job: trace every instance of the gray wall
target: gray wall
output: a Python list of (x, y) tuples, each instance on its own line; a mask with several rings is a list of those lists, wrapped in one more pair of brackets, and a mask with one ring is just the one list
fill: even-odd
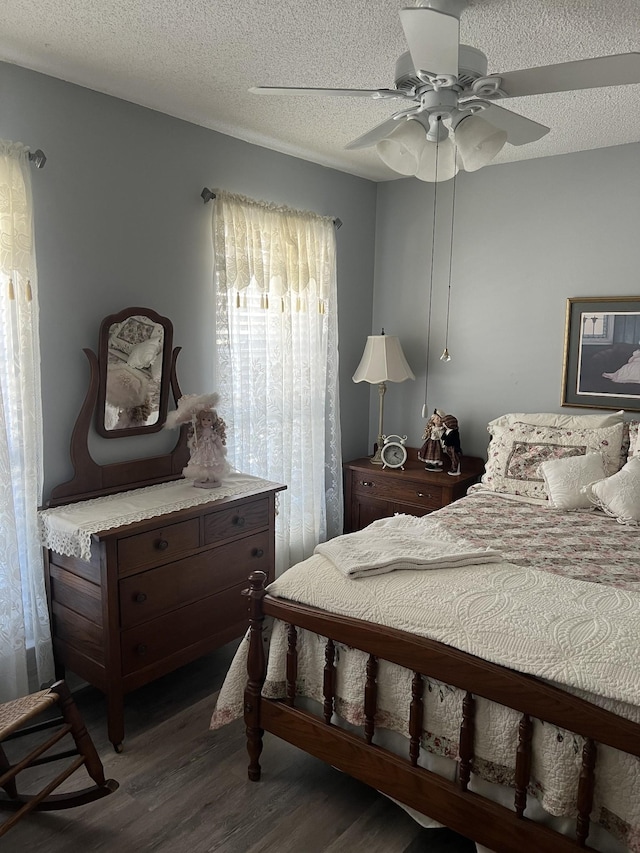
[[(640, 146), (630, 145), (490, 167), (457, 177), (449, 342), (452, 359), (448, 364), (438, 360), (444, 346), (451, 221), (452, 182), (439, 185), (427, 394), (428, 408), (443, 408), (459, 417), (463, 448), (468, 455), (485, 456), (487, 444), (486, 422), (507, 411), (586, 411), (560, 407), (567, 297), (639, 295), (640, 243)], [(373, 329), (398, 334), (417, 380), (389, 386), (385, 401), (385, 432), (407, 434), (411, 446), (419, 446), (424, 424), (421, 413), (424, 400), (433, 207), (433, 186), (411, 179), (379, 184)], [(378, 397), (371, 395), (370, 439), (377, 434)]]
[[(215, 390), (211, 236), (211, 204), (205, 207), (199, 194), (203, 186), (224, 188), (248, 196), (340, 218), (344, 224), (337, 234), (341, 400), (344, 457), (350, 458), (366, 448), (368, 390), (350, 380), (371, 327), (372, 310), (376, 187), (374, 183), (255, 146), (138, 106), (8, 64), (0, 63), (0, 136), (44, 150), (48, 158), (45, 169), (33, 173), (37, 256), (39, 279), (45, 456), (45, 493), (72, 474), (68, 451), (71, 431), (87, 387), (88, 369), (82, 348), (96, 349), (101, 318), (134, 304), (151, 308), (173, 320), (175, 345), (183, 346), (177, 366), (182, 389), (186, 394)], [(164, 452), (174, 439), (162, 433), (152, 437), (110, 440), (94, 437), (91, 450), (100, 462)]]

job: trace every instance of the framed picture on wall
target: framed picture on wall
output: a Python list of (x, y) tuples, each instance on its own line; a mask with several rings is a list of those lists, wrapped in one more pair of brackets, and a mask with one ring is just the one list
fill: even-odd
[(611, 297), (571, 298), (567, 299), (562, 398), (562, 405), (583, 407), (640, 411), (640, 297)]

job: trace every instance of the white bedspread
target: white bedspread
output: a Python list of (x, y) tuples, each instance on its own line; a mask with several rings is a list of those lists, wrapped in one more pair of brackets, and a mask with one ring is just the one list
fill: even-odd
[(364, 530), (338, 537), (318, 545), (313, 552), (325, 557), (345, 576), (354, 579), (404, 570), (431, 570), (441, 568), (452, 568), (501, 561), (501, 555), (493, 549), (473, 546), (465, 540), (448, 532), (446, 528), (434, 518), (417, 518), (406, 514), (375, 521)]

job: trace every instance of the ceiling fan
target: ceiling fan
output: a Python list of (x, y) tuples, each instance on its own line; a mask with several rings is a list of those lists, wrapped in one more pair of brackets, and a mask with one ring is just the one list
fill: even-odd
[(345, 89), (278, 87), (253, 87), (248, 91), (258, 94), (329, 95), (400, 100), (403, 106), (393, 116), (348, 144), (346, 149), (359, 149), (375, 145), (380, 158), (396, 172), (429, 181), (448, 180), (459, 170), (474, 171), (489, 163), (506, 143), (521, 145), (536, 141), (550, 131), (548, 127), (497, 105), (497, 100), (538, 94), (640, 83), (640, 53), (629, 53), (575, 61), (497, 74), (487, 75), (487, 58), (479, 49), (459, 44), (459, 19), (469, 0), (418, 0), (417, 6), (400, 10), (400, 18), (409, 50), (396, 61), (394, 88), (366, 89)]

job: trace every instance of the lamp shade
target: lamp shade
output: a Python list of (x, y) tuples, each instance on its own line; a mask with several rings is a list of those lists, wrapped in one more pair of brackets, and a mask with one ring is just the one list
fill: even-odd
[(506, 131), (497, 128), (476, 114), (462, 119), (455, 129), (455, 139), (462, 162), (465, 171), (475, 171), (488, 164), (497, 154), (505, 144), (507, 137)]
[(426, 144), (426, 132), (424, 127), (420, 122), (413, 120), (406, 120), (388, 136), (377, 143), (376, 150), (382, 161), (394, 171), (407, 176), (415, 174), (419, 164), (421, 154)]
[(365, 381), (373, 384), (377, 384), (388, 381), (401, 382), (415, 377), (406, 360), (398, 337), (390, 335), (368, 336), (362, 358), (353, 376), (353, 382)]
[(446, 138), (438, 143), (427, 141), (421, 155), (418, 167), (414, 175), (419, 179), (430, 182), (449, 180), (455, 176), (458, 170), (456, 159), (456, 149), (451, 139)]

